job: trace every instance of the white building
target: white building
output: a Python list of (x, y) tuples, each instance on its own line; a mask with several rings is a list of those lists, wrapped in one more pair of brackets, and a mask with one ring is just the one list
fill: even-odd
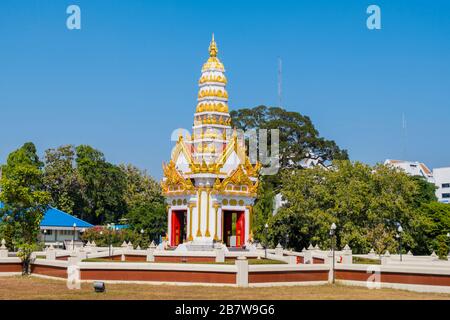
[(420, 176), (424, 177), (428, 181), (434, 183), (432, 171), (423, 163), (415, 161), (396, 160), (388, 159), (387, 159), (384, 164), (387, 165), (395, 167), (403, 170), (408, 174), (414, 176)]
[(384, 164), (399, 168), (403, 170), (410, 175), (421, 176), (427, 179), (427, 181), (435, 184), (437, 188), (436, 192), (436, 196), (440, 202), (445, 203), (450, 203), (450, 167), (438, 168), (434, 169), (431, 171), (424, 163), (400, 160), (395, 160), (387, 159)]
[(437, 168), (433, 169), (434, 182), (438, 188), (436, 192), (436, 195), (438, 199), (438, 201), (445, 203), (450, 203), (450, 167), (446, 167), (442, 168)]

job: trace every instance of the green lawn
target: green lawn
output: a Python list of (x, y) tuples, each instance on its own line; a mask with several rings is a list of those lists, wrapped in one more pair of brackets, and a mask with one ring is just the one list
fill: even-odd
[(248, 299), (252, 300), (307, 299), (321, 300), (326, 299), (352, 300), (369, 299), (382, 299), (386, 300), (397, 299), (450, 299), (450, 294), (440, 294), (412, 292), (390, 289), (368, 289), (364, 287), (357, 287), (338, 285), (306, 286), (291, 286), (256, 288), (217, 287), (213, 286), (193, 286), (134, 284), (106, 284), (106, 293), (95, 293), (92, 287), (92, 283), (82, 283), (80, 290), (68, 290), (66, 281), (45, 279), (32, 277), (0, 277), (0, 300), (11, 299), (23, 299), (52, 300), (70, 299), (91, 300), (104, 299), (108, 300), (115, 299), (151, 299), (166, 300), (183, 299), (244, 300)]
[[(276, 260), (268, 259), (249, 259), (248, 261), (250, 265), (269, 264), (286, 264), (286, 262)], [(127, 261), (113, 260), (106, 258), (90, 258), (82, 260), (82, 262), (117, 262), (115, 263), (122, 262), (132, 263), (137, 261)], [(205, 262), (189, 262), (187, 263), (198, 264), (221, 264), (234, 265), (236, 261), (232, 260), (226, 260), (226, 261), (222, 263), (218, 263), (214, 262), (215, 263)], [(184, 262), (155, 262), (158, 263), (186, 263)], [(141, 262), (145, 262), (147, 261), (143, 261)]]
[(380, 265), (381, 263), (382, 262), (378, 259), (372, 259), (360, 257), (353, 257), (353, 263), (356, 264), (371, 264)]

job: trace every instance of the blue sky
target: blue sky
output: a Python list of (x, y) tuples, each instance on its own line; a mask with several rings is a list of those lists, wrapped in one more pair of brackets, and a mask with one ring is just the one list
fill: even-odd
[[(219, 55), (227, 70), (231, 109), (277, 104), (277, 59), (281, 56), (283, 63), (283, 107), (310, 116), (320, 133), (348, 150), (352, 159), (374, 164), (389, 158), (403, 158), (402, 113), (406, 115), (407, 129), (406, 158), (423, 161), (431, 167), (450, 166), (449, 132), (450, 114), (450, 1), (349, 1), (217, 1), (69, 0), (1, 0), (0, 8), (0, 162), (4, 162), (8, 153), (27, 141), (34, 141), (42, 155), (45, 149), (65, 144), (89, 144), (103, 151), (109, 161), (116, 163), (129, 162), (146, 169), (157, 178), (161, 177), (161, 162), (169, 159), (172, 146), (170, 135), (174, 128), (191, 128), (196, 103), (197, 85), (201, 66), (206, 59), (211, 33), (215, 33), (219, 48)], [(371, 4), (379, 4), (382, 14), (382, 30), (369, 31), (366, 27), (366, 8)], [(82, 30), (66, 29), (66, 9), (71, 3), (81, 7)]]

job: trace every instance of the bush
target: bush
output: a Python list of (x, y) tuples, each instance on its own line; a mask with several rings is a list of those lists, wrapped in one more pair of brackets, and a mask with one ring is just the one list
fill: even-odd
[(94, 228), (87, 229), (80, 238), (85, 242), (90, 241), (90, 242), (95, 241), (96, 245), (104, 247), (109, 246), (110, 242), (113, 246), (117, 247), (121, 246), (124, 241), (132, 243), (134, 247), (140, 246), (142, 248), (146, 248), (150, 245), (151, 241), (146, 234), (142, 235), (135, 231), (128, 229), (112, 230), (105, 227), (92, 227)]

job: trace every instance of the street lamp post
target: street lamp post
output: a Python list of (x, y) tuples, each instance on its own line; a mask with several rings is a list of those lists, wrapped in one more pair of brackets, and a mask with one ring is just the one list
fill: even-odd
[(399, 250), (400, 260), (402, 263), (402, 237), (403, 229), (401, 225), (400, 224), (397, 230), (398, 232), (397, 237), (399, 241)]
[(145, 230), (143, 229), (140, 230), (141, 236), (141, 246), (143, 246), (143, 242)]
[(72, 249), (74, 252), (75, 245), (75, 241), (76, 227), (76, 223), (74, 223), (73, 226), (73, 234), (72, 245)]
[(45, 250), (45, 244), (47, 231), (45, 228), (43, 231), (44, 236), (43, 234), (43, 246)]
[(336, 225), (337, 224), (333, 223), (332, 224), (330, 227), (330, 232), (329, 232), (331, 240), (332, 258), (332, 282), (334, 285), (335, 281), (335, 241)]
[[(450, 239), (450, 233), (447, 233), (447, 239)], [(447, 255), (450, 256), (450, 250)]]
[(289, 234), (287, 233), (285, 237), (285, 247), (287, 251), (288, 248), (289, 238)]
[(111, 260), (112, 258), (111, 253), (112, 255), (112, 234), (115, 230), (115, 224), (113, 223), (109, 224), (108, 223), (107, 227), (109, 230), (109, 256)]
[(268, 232), (268, 227), (269, 227), (267, 223), (265, 225), (265, 259), (267, 259), (267, 252), (268, 238), (267, 240)]

